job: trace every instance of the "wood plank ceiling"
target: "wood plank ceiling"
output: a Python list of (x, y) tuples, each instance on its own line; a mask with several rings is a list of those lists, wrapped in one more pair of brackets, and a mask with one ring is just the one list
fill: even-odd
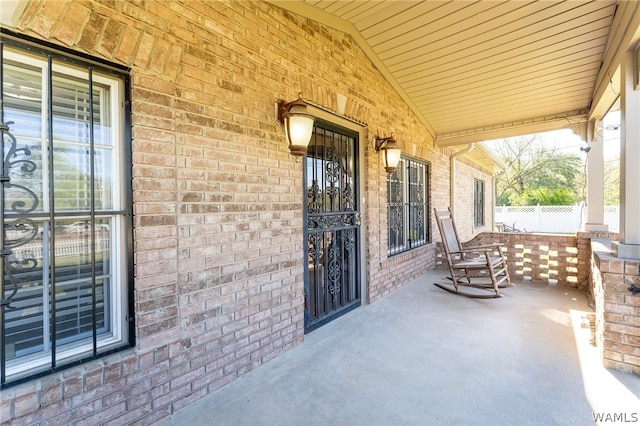
[(272, 3), (339, 29), (348, 29), (388, 79), (430, 129), (440, 145), (486, 139), (504, 129), (512, 135), (560, 127), (572, 122), (584, 121), (590, 108), (616, 8), (616, 1), (410, 1), (366, 0), (361, 1), (299, 0)]

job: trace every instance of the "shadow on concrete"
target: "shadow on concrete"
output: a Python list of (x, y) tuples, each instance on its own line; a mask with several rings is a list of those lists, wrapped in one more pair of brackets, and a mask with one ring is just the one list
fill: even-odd
[[(177, 412), (157, 425), (422, 425), (443, 424), (468, 425), (501, 425), (594, 424), (594, 413), (621, 410), (638, 415), (637, 394), (640, 389), (640, 377), (603, 369), (584, 346), (590, 337), (577, 321), (591, 310), (583, 293), (572, 289), (524, 282), (505, 290), (502, 299), (477, 300), (449, 294), (431, 285), (443, 275), (438, 269), (417, 279), (375, 304), (364, 306), (305, 336), (304, 343), (212, 394)], [(627, 405), (613, 405), (603, 396), (625, 392)], [(608, 380), (595, 382), (594, 375)]]

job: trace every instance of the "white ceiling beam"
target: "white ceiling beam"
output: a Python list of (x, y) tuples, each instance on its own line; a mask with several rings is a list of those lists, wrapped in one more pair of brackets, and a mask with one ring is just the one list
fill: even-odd
[(586, 132), (586, 126), (587, 120), (586, 111), (575, 111), (555, 115), (530, 119), (507, 123), (503, 123), (492, 126), (470, 129), (463, 131), (437, 135), (435, 141), (436, 147), (443, 147), (510, 137), (550, 131), (566, 128), (570, 129), (577, 133)]
[(615, 102), (620, 93), (619, 66), (626, 51), (640, 41), (640, 1), (620, 1), (613, 19), (607, 46), (592, 98), (593, 100), (588, 114), (589, 119), (598, 119), (604, 116)]

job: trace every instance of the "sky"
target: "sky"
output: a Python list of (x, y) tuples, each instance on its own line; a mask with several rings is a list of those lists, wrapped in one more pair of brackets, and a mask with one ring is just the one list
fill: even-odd
[[(548, 149), (553, 149), (565, 153), (574, 153), (586, 159), (586, 153), (580, 150), (581, 147), (586, 147), (587, 143), (568, 129), (557, 130), (538, 134), (538, 138), (543, 141)], [(613, 158), (619, 154), (620, 150), (619, 132), (620, 120), (620, 111), (612, 111), (604, 117), (603, 121), (604, 133), (603, 137), (604, 149), (604, 157), (605, 161)], [(491, 147), (492, 141), (487, 141), (487, 145)]]

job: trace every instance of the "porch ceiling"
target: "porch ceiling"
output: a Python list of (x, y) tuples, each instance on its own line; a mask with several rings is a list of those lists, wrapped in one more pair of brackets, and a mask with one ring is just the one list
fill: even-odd
[(630, 13), (636, 17), (624, 22), (624, 29), (613, 19), (617, 8), (638, 7), (637, 2), (597, 1), (414, 1), (368, 0), (359, 1), (309, 0), (283, 1), (273, 0), (274, 4), (311, 19), (352, 34), (379, 69), (430, 130), (438, 146), (445, 146), (562, 128), (580, 123), (586, 128), (585, 122), (600, 86), (611, 79), (607, 58), (611, 45), (613, 32), (624, 32), (629, 25), (637, 25), (637, 10)]

